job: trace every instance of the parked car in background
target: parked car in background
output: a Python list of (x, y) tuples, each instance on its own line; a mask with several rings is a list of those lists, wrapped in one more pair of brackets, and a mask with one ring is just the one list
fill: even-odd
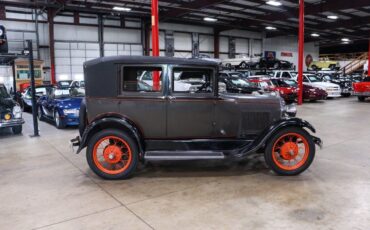
[[(326, 100), (328, 95), (326, 91), (320, 88), (311, 86), (306, 84), (303, 84), (303, 95), (302, 93), (303, 100), (315, 101), (320, 100)], [(285, 83), (293, 87), (296, 87), (297, 89), (297, 93), (299, 93), (299, 89), (297, 81), (296, 81), (292, 79), (288, 78), (286, 79), (282, 79)]]
[[(27, 87), (23, 93), (21, 93), (21, 97), (19, 99), (19, 103), (25, 112), (26, 111), (32, 111), (32, 104), (31, 87)], [(41, 97), (46, 95), (49, 90), (54, 86), (50, 85), (37, 85), (39, 86), (35, 86), (35, 91), (36, 101)]]
[(275, 86), (272, 82), (269, 76), (251, 76), (249, 79), (249, 80), (252, 84), (253, 82), (255, 86), (262, 89), (263, 91), (268, 92), (274, 92), (276, 91), (276, 87)]
[(330, 60), (326, 58), (325, 60), (325, 58), (318, 61), (314, 61), (309, 65), (309, 69), (314, 70), (322, 70), (324, 69), (335, 70), (340, 68), (339, 62), (335, 61), (330, 61)]
[(291, 69), (294, 67), (292, 63), (284, 60), (275, 59), (267, 58), (264, 57), (259, 60), (259, 62), (252, 66), (252, 68), (259, 69)]
[(8, 53), (8, 42), (6, 32), (6, 30), (4, 26), (0, 25), (0, 53)]
[(14, 134), (20, 134), (22, 131), (22, 126), (24, 122), (23, 118), (22, 117), (22, 112), (21, 108), (17, 102), (13, 100), (9, 94), (8, 93), (6, 87), (2, 84), (0, 84), (0, 129), (7, 128), (11, 128)]
[(327, 82), (324, 82), (319, 79), (316, 75), (312, 74), (309, 74), (305, 73), (303, 77), (303, 84), (305, 84), (311, 86), (320, 88), (326, 91), (328, 95), (328, 96), (326, 97), (331, 98), (341, 97), (341, 90), (339, 85)]
[(228, 68), (234, 67), (242, 69), (247, 69), (253, 66), (257, 66), (256, 65), (259, 61), (260, 58), (258, 57), (251, 57), (248, 55), (240, 55), (235, 58), (225, 59), (222, 60), (223, 67), (224, 66)]
[(351, 78), (345, 76), (341, 76), (337, 74), (325, 74), (324, 76), (323, 74), (321, 80), (324, 82), (330, 82), (339, 85), (341, 89), (341, 94), (343, 97), (347, 97), (351, 96), (353, 90), (352, 86), (352, 82)]
[(280, 70), (278, 71), (274, 71), (273, 73), (273, 77), (276, 78), (283, 78), (287, 79), (288, 78), (292, 79), (296, 79), (298, 73), (296, 71)]
[(219, 74), (219, 81), (225, 83), (226, 85), (226, 91), (229, 93), (234, 93), (251, 94), (255, 92), (256, 93), (260, 92), (261, 89), (250, 83), (247, 79), (242, 76), (244, 75), (238, 72), (222, 72), (220, 73)]
[(271, 78), (271, 82), (273, 83), (275, 87), (275, 91), (277, 91), (279, 92), (281, 97), (284, 99), (286, 103), (291, 103), (295, 102), (298, 96), (298, 90), (297, 86), (293, 86), (292, 84), (288, 84), (287, 81), (294, 81), (293, 79), (287, 78)]
[(58, 88), (69, 88), (71, 85), (73, 81), (71, 80), (61, 80), (56, 83), (58, 84), (56, 84)]
[[(171, 160), (209, 160), (244, 159), (252, 153), (263, 153), (270, 168), (280, 175), (298, 175), (309, 167), (315, 157), (315, 143), (321, 146), (321, 140), (307, 131), (315, 132), (315, 128), (306, 121), (288, 116), (283, 101), (280, 97), (268, 94), (258, 95), (246, 95), (230, 93), (218, 93), (218, 64), (208, 61), (161, 57), (146, 57), (121, 56), (117, 57), (106, 57), (86, 62), (84, 66), (86, 85), (86, 110), (80, 112), (86, 114), (88, 123), (82, 135), (70, 141), (78, 148), (77, 153), (87, 147), (86, 154), (89, 167), (99, 176), (106, 179), (126, 179), (133, 175), (140, 161)], [(150, 88), (145, 93), (136, 89), (126, 90), (124, 85), (138, 83), (139, 71), (162, 71), (161, 88)], [(175, 90), (172, 82), (181, 80), (175, 78), (177, 72), (189, 75), (194, 72), (202, 72), (204, 83), (196, 92)], [(97, 84), (104, 88), (96, 88)]]
[(83, 81), (75, 81), (77, 80), (71, 82), (70, 87), (75, 88), (84, 88), (85, 86), (85, 81), (81, 80)]
[(365, 77), (361, 82), (353, 83), (353, 88), (354, 90), (353, 95), (358, 97), (358, 100), (362, 102), (365, 101), (366, 98), (370, 97), (370, 77)]
[(60, 129), (64, 128), (67, 126), (79, 126), (79, 113), (81, 102), (84, 96), (85, 95), (76, 89), (78, 88), (62, 88), (54, 87), (47, 91), (47, 94), (39, 98), (37, 108), (38, 106), (38, 110), (37, 114), (40, 121), (46, 119), (54, 121), (57, 128)]

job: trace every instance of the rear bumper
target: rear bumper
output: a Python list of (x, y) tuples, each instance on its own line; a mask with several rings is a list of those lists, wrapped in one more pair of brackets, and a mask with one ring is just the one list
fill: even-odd
[(370, 92), (353, 92), (353, 94), (351, 95), (358, 96), (363, 96), (370, 97)]
[(0, 120), (0, 128), (5, 128), (10, 127), (19, 126), (23, 124), (24, 124), (24, 119), (22, 118), (20, 119), (12, 119), (7, 121), (5, 120)]

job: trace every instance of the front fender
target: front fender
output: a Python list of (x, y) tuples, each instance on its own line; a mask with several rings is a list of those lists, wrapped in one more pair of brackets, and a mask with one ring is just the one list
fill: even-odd
[[(299, 118), (284, 118), (282, 119), (277, 121), (272, 124), (267, 128), (249, 145), (239, 150), (239, 153), (236, 155), (240, 157), (259, 151), (258, 150), (264, 147), (268, 141), (272, 138), (275, 133), (284, 128), (289, 127), (293, 127), (306, 128), (310, 130), (311, 132), (316, 133), (316, 131), (314, 127), (308, 122)], [(322, 143), (320, 139), (316, 137), (312, 136), (313, 141), (321, 147)]]
[(142, 136), (138, 128), (129, 120), (125, 118), (111, 117), (103, 117), (90, 123), (85, 129), (81, 138), (77, 152), (78, 153), (84, 148), (87, 146), (88, 142), (92, 136), (96, 133), (101, 130), (101, 127), (114, 128), (122, 130), (129, 132), (129, 134), (133, 136), (138, 145), (139, 149), (140, 152), (143, 153), (143, 146), (144, 148)]

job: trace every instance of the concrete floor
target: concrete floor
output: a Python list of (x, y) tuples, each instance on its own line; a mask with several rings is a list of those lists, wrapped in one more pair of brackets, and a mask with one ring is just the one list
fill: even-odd
[(331, 100), (319, 103), (309, 103), (299, 108), (299, 116), (311, 122), (318, 130), (318, 134), (324, 141), (324, 149), (317, 152), (316, 158), (310, 169), (298, 177), (278, 177), (265, 168), (262, 157), (251, 158), (246, 164), (223, 164), (210, 162), (193, 164), (185, 163), (150, 165), (139, 170), (133, 179), (124, 181), (104, 181), (93, 174), (88, 167), (84, 154), (74, 155), (69, 148), (68, 141), (77, 135), (77, 129), (58, 130), (50, 124), (44, 122), (40, 123), (41, 137), (37, 138), (28, 137), (32, 132), (31, 116), (25, 113), (24, 135), (15, 136), (3, 131), (0, 135), (0, 229), (172, 229), (332, 229), (370, 229), (370, 102), (360, 104), (356, 98)]

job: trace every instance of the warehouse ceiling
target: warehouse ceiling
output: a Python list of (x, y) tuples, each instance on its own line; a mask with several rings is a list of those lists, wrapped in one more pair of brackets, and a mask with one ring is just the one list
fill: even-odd
[[(298, 0), (274, 0), (281, 3), (280, 7), (266, 4), (267, 0), (159, 0), (159, 13), (160, 21), (165, 22), (173, 22), (186, 23), (211, 26), (220, 31), (231, 29), (243, 29), (252, 31), (265, 32), (267, 37), (294, 35), (298, 35)], [(328, 46), (343, 43), (342, 39), (347, 38), (352, 42), (368, 40), (370, 36), (370, 0), (305, 0), (305, 9), (306, 41), (314, 41), (319, 43), (324, 46)], [(1, 1), (6, 5), (17, 6), (36, 7), (45, 10), (49, 8), (57, 9), (60, 14), (66, 11), (75, 11), (88, 13), (113, 14), (119, 14), (129, 17), (138, 17), (148, 21), (150, 20), (151, 0), (14, 0)], [(125, 11), (115, 11), (112, 7), (123, 7)], [(265, 29), (268, 27), (273, 30)], [(335, 19), (329, 19), (334, 16)]]

